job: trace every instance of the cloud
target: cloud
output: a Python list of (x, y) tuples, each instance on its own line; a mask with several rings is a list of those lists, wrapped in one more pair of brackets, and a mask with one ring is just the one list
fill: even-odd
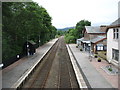
[(95, 23), (108, 24), (112, 23), (116, 18), (117, 20), (118, 14), (118, 1), (120, 0), (32, 0), (38, 3), (44, 7), (45, 7), (48, 12), (53, 19), (52, 22), (55, 27), (60, 28), (71, 26), (75, 26), (77, 22), (83, 19), (85, 19), (91, 21), (95, 26)]

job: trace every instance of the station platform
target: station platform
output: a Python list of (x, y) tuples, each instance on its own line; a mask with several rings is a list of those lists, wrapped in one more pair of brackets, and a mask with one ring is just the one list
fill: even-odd
[(69, 46), (78, 64), (78, 66), (83, 75), (84, 78), (87, 83), (89, 89), (90, 88), (107, 88), (105, 89), (109, 88), (110, 90), (114, 88), (106, 79), (102, 76), (90, 62), (89, 55), (88, 53), (80, 52), (81, 51), (77, 48), (75, 47), (78, 45), (74, 44), (69, 44)]
[(22, 74), (23, 76), (25, 72), (26, 73), (36, 62), (40, 61), (41, 57), (43, 57), (43, 55), (45, 55), (55, 43), (58, 39), (54, 39), (49, 42), (43, 45), (38, 48), (37, 48), (36, 52), (37, 53), (31, 56), (27, 56), (21, 59), (7, 67), (2, 70), (2, 88), (11, 88), (17, 81), (18, 80), (22, 77)]

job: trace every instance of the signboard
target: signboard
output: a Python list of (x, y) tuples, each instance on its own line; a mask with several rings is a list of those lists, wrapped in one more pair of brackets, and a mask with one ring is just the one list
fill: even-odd
[(97, 44), (97, 50), (103, 50), (103, 44)]

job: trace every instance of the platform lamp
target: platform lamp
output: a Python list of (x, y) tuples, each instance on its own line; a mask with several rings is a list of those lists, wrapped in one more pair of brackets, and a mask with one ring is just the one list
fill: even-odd
[(4, 66), (3, 62), (1, 65), (0, 63), (0, 69)]
[(40, 45), (40, 41), (41, 43), (40, 38), (40, 34), (39, 37), (39, 47)]

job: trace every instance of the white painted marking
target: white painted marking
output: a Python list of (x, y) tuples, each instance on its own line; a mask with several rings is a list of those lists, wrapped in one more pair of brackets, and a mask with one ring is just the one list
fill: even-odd
[(72, 54), (68, 46), (69, 45), (66, 45), (67, 47), (68, 52), (73, 66), (73, 68), (75, 72), (76, 77), (80, 88), (83, 89), (84, 88), (88, 88), (86, 84), (80, 71), (77, 65), (77, 63)]

